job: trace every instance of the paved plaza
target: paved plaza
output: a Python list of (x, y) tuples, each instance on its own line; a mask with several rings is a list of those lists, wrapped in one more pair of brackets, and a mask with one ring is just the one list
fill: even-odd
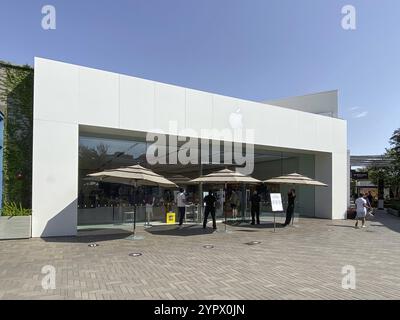
[[(293, 227), (278, 228), (275, 234), (269, 222), (259, 226), (241, 225), (229, 226), (230, 233), (203, 231), (199, 226), (187, 225), (181, 231), (174, 226), (157, 226), (147, 229), (139, 228), (139, 234), (145, 239), (136, 241), (126, 240), (127, 234), (82, 236), (74, 238), (11, 240), (0, 242), (0, 299), (236, 299), (400, 299), (400, 219), (382, 212), (376, 214), (375, 220), (368, 222), (368, 228), (355, 230), (353, 221), (336, 221), (300, 218)], [(47, 265), (54, 266), (56, 271), (56, 289), (42, 289), (42, 268)], [(356, 289), (342, 289), (342, 268), (347, 265), (354, 266), (356, 273)], [(98, 247), (88, 247), (89, 243), (98, 243)], [(133, 253), (141, 253), (141, 256), (129, 256)], [(219, 229), (223, 230), (223, 224), (218, 224)], [(259, 244), (248, 244), (258, 240)]]

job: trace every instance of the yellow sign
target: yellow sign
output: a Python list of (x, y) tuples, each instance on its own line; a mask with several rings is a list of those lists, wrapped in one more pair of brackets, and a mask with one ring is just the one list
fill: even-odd
[(175, 217), (177, 215), (173, 212), (168, 212), (166, 218), (166, 223), (169, 224), (174, 224), (175, 222)]

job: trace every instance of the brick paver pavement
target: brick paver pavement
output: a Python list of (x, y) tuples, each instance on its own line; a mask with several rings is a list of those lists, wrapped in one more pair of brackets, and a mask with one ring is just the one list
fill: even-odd
[[(230, 226), (231, 233), (205, 233), (197, 226), (187, 226), (182, 230), (176, 230), (176, 226), (162, 226), (139, 230), (139, 234), (145, 236), (145, 240), (135, 241), (126, 240), (124, 235), (5, 241), (0, 241), (0, 299), (350, 299), (400, 299), (400, 219), (383, 213), (378, 213), (366, 229), (354, 230), (353, 221), (334, 221), (314, 219), (300, 219), (296, 227), (279, 228), (275, 234), (269, 223), (256, 228), (248, 225)], [(56, 290), (44, 290), (41, 285), (44, 275), (40, 272), (45, 264), (56, 267)], [(346, 265), (353, 265), (356, 271), (356, 289), (342, 289), (342, 267)], [(128, 254), (140, 251), (143, 256), (133, 257)], [(99, 247), (88, 247), (91, 242), (99, 243)], [(255, 245), (245, 244), (251, 241), (261, 241)], [(214, 248), (203, 248), (209, 244)]]

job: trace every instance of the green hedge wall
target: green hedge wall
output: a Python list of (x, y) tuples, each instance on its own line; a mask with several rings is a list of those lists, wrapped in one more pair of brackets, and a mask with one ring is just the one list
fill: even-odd
[(2, 199), (3, 205), (12, 203), (20, 207), (27, 209), (31, 209), (32, 181), (32, 149), (33, 119), (33, 69), (29, 67), (17, 67), (1, 64), (5, 71), (1, 80), (1, 84), (5, 89), (0, 96), (5, 104), (4, 134), (3, 167), (3, 195)]

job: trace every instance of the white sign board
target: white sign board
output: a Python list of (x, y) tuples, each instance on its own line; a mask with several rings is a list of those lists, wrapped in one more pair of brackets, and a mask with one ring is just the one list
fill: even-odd
[(271, 193), (270, 196), (271, 201), (272, 211), (276, 212), (277, 211), (284, 211), (283, 208), (281, 194), (279, 193)]

